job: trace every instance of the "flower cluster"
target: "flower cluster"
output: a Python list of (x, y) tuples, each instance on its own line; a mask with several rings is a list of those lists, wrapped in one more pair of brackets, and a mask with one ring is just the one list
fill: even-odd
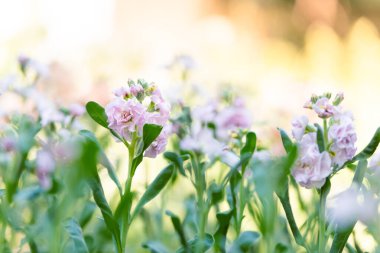
[(230, 151), (228, 144), (231, 140), (232, 135), (242, 129), (246, 129), (250, 127), (252, 122), (250, 113), (245, 106), (241, 98), (236, 98), (231, 104), (219, 109), (219, 104), (215, 101), (211, 101), (205, 105), (194, 108), (190, 113), (191, 123), (190, 128), (180, 143), (180, 148), (183, 150), (189, 150), (205, 154), (212, 160), (219, 157), (223, 162), (232, 166), (238, 162), (238, 157)]
[(164, 151), (169, 133), (169, 125), (167, 124), (169, 117), (170, 106), (164, 99), (158, 87), (154, 84), (149, 84), (142, 80), (135, 82), (129, 79), (128, 86), (119, 88), (114, 91), (115, 99), (108, 104), (105, 108), (105, 112), (107, 116), (108, 123), (108, 127), (117, 133), (122, 138), (129, 143), (135, 136), (137, 137), (142, 135), (142, 129), (145, 124), (154, 124), (162, 126), (164, 127), (157, 139), (149, 146), (144, 155), (148, 157), (155, 157), (160, 153)]
[(323, 131), (324, 139), (324, 146), (322, 150), (317, 143), (317, 130), (316, 126), (310, 125), (307, 116), (302, 116), (294, 119), (292, 123), (292, 134), (300, 148), (300, 154), (292, 173), (296, 181), (303, 186), (307, 188), (321, 188), (324, 184), (326, 179), (332, 172), (334, 167), (342, 166), (347, 161), (354, 157), (356, 150), (355, 143), (357, 139), (355, 129), (353, 123), (353, 118), (350, 112), (345, 112), (340, 105), (343, 99), (343, 94), (338, 93), (332, 103), (330, 101), (332, 95), (328, 93), (321, 96), (312, 96), (311, 100), (306, 103), (304, 107), (310, 109), (314, 110), (317, 115), (324, 120), (324, 127)]

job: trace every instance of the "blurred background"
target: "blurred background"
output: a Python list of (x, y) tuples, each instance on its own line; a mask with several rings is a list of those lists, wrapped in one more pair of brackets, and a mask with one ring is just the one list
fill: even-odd
[[(290, 120), (294, 117), (308, 112), (301, 108), (312, 93), (344, 91), (346, 98), (342, 105), (354, 114), (358, 136), (358, 150), (362, 149), (368, 142), (380, 123), (380, 0), (205, 0), (83, 0), (79, 1), (69, 0), (0, 0), (0, 79), (4, 80), (11, 74), (18, 71), (17, 56), (27, 55), (38, 61), (48, 69), (39, 85), (58, 103), (97, 101), (105, 105), (112, 96), (112, 89), (124, 85), (128, 79), (143, 78), (161, 85), (167, 98), (171, 100), (178, 100), (189, 90), (196, 90), (192, 95), (201, 98), (214, 97), (223, 87), (230, 87), (244, 98), (252, 113), (254, 129), (266, 144), (278, 142), (276, 126), (290, 131)], [(0, 106), (14, 107), (12, 99), (0, 102)], [(273, 152), (277, 153), (283, 151), (279, 143)], [(186, 68), (186, 77), (182, 74)]]

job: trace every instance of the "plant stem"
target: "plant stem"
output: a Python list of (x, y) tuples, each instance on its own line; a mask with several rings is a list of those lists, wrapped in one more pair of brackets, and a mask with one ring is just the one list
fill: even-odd
[(323, 134), (325, 149), (326, 151), (328, 144), (328, 133), (327, 120), (325, 119), (323, 119)]
[(321, 253), (325, 253), (326, 241), (326, 235), (325, 237), (326, 229), (325, 215), (326, 211), (326, 199), (331, 187), (329, 179), (328, 178), (326, 182), (324, 185), (321, 189), (320, 191), (319, 212), (319, 220), (318, 218), (319, 224), (318, 245), (318, 252)]
[[(133, 137), (130, 145), (126, 146), (128, 147), (129, 154), (128, 167), (128, 174), (125, 186), (123, 197), (126, 196), (131, 195), (131, 191), (132, 181), (134, 175), (132, 173), (132, 168), (134, 156), (135, 146), (136, 142), (136, 138), (134, 135)], [(126, 252), (126, 245), (127, 237), (129, 229), (131, 223), (130, 219), (130, 215), (132, 203), (132, 198), (130, 198), (130, 203), (127, 204), (127, 210), (125, 210), (125, 215), (123, 215), (121, 227), (121, 231), (122, 249), (123, 253)]]

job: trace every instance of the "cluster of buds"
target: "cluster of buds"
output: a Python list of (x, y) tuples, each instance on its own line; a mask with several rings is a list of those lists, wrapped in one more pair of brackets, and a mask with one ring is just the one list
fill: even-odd
[(170, 108), (169, 104), (164, 100), (160, 90), (155, 84), (149, 84), (143, 80), (139, 80), (135, 82), (129, 79), (128, 86), (119, 88), (114, 91), (115, 98), (104, 108), (108, 119), (109, 128), (116, 132), (123, 139), (128, 142), (132, 141), (134, 136), (141, 137), (144, 124), (154, 124), (163, 126), (163, 129), (158, 137), (148, 148), (143, 155), (154, 158), (160, 153), (164, 151), (169, 133), (169, 127), (168, 123)]
[(353, 123), (353, 118), (350, 112), (343, 111), (340, 105), (343, 99), (343, 93), (337, 94), (334, 100), (330, 102), (331, 96), (330, 92), (320, 96), (313, 95), (311, 99), (306, 103), (304, 107), (315, 111), (319, 117), (324, 119), (325, 123), (325, 150), (320, 152), (317, 142), (317, 130), (315, 126), (309, 124), (308, 118), (304, 115), (293, 120), (292, 125), (292, 134), (300, 148), (300, 154), (292, 173), (296, 181), (301, 185), (307, 188), (319, 188), (323, 186), (327, 177), (332, 173), (334, 167), (341, 166), (347, 161), (354, 157), (356, 150), (355, 143), (357, 139), (355, 129)]

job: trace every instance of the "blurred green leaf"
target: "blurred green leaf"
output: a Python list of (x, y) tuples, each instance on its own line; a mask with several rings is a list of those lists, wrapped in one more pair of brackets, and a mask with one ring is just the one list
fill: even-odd
[(121, 253), (122, 251), (119, 225), (114, 217), (104, 194), (103, 188), (98, 174), (97, 167), (97, 157), (99, 150), (97, 146), (94, 142), (89, 140), (88, 138), (84, 138), (82, 149), (82, 155), (80, 159), (81, 162), (79, 170), (85, 173), (86, 178), (89, 185), (92, 191), (94, 200), (96, 204), (100, 209), (106, 225), (108, 229), (112, 234), (115, 241), (116, 247), (116, 252)]
[(174, 164), (179, 171), (183, 176), (187, 176), (186, 175), (183, 165), (183, 161), (182, 157), (178, 154), (177, 153), (168, 151), (164, 153), (164, 158), (168, 160)]
[(256, 232), (252, 231), (246, 231), (242, 233), (241, 233), (238, 238), (234, 241), (232, 246), (229, 252), (232, 253), (240, 253), (259, 252), (254, 248), (258, 246), (257, 245), (260, 238), (260, 234)]
[(180, 239), (181, 244), (185, 252), (189, 253), (189, 247), (187, 243), (187, 239), (186, 238), (185, 233), (180, 220), (178, 216), (177, 216), (173, 213), (172, 212), (167, 210), (165, 213), (170, 217), (174, 228)]
[(293, 145), (293, 144), (290, 138), (284, 130), (280, 128), (277, 129), (279, 130), (282, 141), (284, 148), (287, 153), (292, 149)]
[[(246, 135), (246, 141), (244, 146), (241, 150), (240, 155), (242, 157), (248, 155), (251, 157), (253, 154), (256, 147), (256, 140), (257, 138), (255, 133), (253, 132), (248, 132)], [(243, 172), (249, 161), (245, 161), (242, 164), (242, 166)]]
[(80, 214), (78, 221), (81, 227), (83, 228), (87, 225), (94, 213), (96, 208), (96, 204), (95, 203), (91, 201), (87, 201), (85, 204), (83, 209)]
[(326, 147), (327, 143), (324, 143), (324, 134), (322, 128), (319, 124), (314, 124), (317, 129), (317, 141), (319, 152), (321, 153), (326, 150)]
[(220, 252), (225, 253), (226, 251), (225, 247), (226, 243), (227, 234), (231, 219), (233, 214), (233, 210), (231, 210), (224, 212), (220, 212), (216, 214), (218, 225), (216, 232), (214, 234), (215, 243), (214, 244), (214, 249), (216, 252)]
[(142, 244), (143, 249), (144, 248), (150, 250), (151, 253), (167, 253), (168, 251), (162, 243), (157, 241), (149, 241)]
[[(205, 238), (201, 241), (197, 236), (193, 239), (189, 240), (187, 243), (191, 249), (190, 252), (194, 252), (203, 253), (210, 249), (212, 246), (214, 242), (214, 240), (213, 236), (209, 234), (205, 234)], [(186, 249), (182, 247), (175, 252), (178, 253), (186, 253)]]
[(138, 215), (141, 210), (145, 205), (159, 194), (162, 189), (163, 189), (170, 179), (173, 173), (174, 169), (174, 165), (170, 164), (164, 169), (160, 172), (154, 180), (148, 187), (141, 198), (140, 199), (135, 208), (131, 217), (131, 221), (137, 215)]
[(84, 241), (82, 230), (78, 223), (75, 219), (71, 218), (65, 223), (65, 225), (64, 226), (69, 235), (69, 239), (71, 240), (72, 244), (72, 251), (70, 252), (83, 253), (88, 253), (89, 251), (86, 244), (85, 239)]
[(120, 196), (122, 196), (122, 188), (117, 176), (115, 170), (113, 166), (106, 155), (97, 139), (93, 133), (87, 130), (82, 130), (78, 133), (83, 136), (87, 138), (88, 138), (88, 140), (93, 142), (97, 147), (99, 151), (99, 157), (100, 161), (99, 161), (107, 170), (108, 174), (111, 179), (115, 184), (117, 187), (119, 191)]

